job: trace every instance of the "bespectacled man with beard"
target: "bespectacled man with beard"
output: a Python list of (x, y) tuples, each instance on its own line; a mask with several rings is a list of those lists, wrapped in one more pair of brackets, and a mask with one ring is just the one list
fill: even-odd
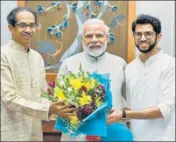
[[(82, 29), (83, 47), (84, 51), (66, 59), (62, 64), (60, 68), (58, 73), (58, 77), (61, 75), (65, 74), (69, 71), (76, 73), (80, 70), (79, 69), (80, 64), (81, 64), (84, 70), (89, 72), (93, 72), (96, 71), (99, 73), (109, 73), (110, 75), (111, 85), (112, 95), (113, 107), (116, 108), (123, 108), (125, 102), (121, 92), (122, 92), (122, 86), (124, 82), (124, 71), (126, 64), (125, 60), (120, 57), (111, 54), (107, 52), (106, 52), (108, 40), (109, 27), (105, 25), (103, 20), (98, 19), (89, 19), (83, 23)], [(61, 141), (85, 141), (84, 136), (70, 137), (69, 135), (63, 134), (62, 133)]]
[(175, 141), (175, 59), (172, 57), (166, 54), (158, 47), (158, 43), (161, 39), (162, 36), (161, 31), (161, 24), (158, 18), (149, 15), (145, 15), (141, 14), (137, 18), (132, 25), (132, 29), (135, 42), (136, 46), (140, 51), (140, 55), (126, 67), (125, 72), (127, 91), (127, 101), (129, 106), (131, 110), (122, 111), (116, 110), (108, 116), (108, 124), (121, 121), (123, 119), (130, 119), (130, 127), (133, 133), (135, 141)]
[(41, 120), (49, 120), (49, 114), (55, 114), (67, 118), (71, 115), (75, 115), (73, 114), (74, 108), (71, 108), (70, 105), (65, 105), (62, 101), (58, 101), (53, 103), (46, 99), (41, 97), (42, 92), (46, 90), (45, 69), (43, 60), (39, 53), (30, 48), (32, 38), (35, 33), (37, 29), (38, 21), (36, 12), (28, 8), (22, 7), (17, 7), (12, 10), (7, 17), (9, 29), (12, 35), (12, 38), (9, 43), (1, 47), (1, 141), (43, 141), (43, 135), (42, 131)]

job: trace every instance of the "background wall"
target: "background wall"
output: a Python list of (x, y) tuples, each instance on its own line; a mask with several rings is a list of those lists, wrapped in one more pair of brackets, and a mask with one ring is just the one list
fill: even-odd
[[(110, 30), (109, 32), (114, 34), (116, 39), (113, 44), (108, 44), (108, 48), (107, 51), (113, 54), (117, 55), (121, 57), (128, 62), (129, 61), (128, 52), (128, 44), (129, 40), (127, 39), (128, 35), (128, 24), (130, 20), (131, 22), (132, 17), (129, 17), (128, 10), (128, 1), (104, 1), (104, 4), (100, 7), (96, 5), (95, 1), (89, 1), (91, 8), (90, 13), (84, 8), (88, 1), (78, 1), (77, 4), (79, 10), (83, 11), (83, 13), (75, 12), (71, 12), (65, 20), (63, 18), (64, 15), (70, 11), (66, 8), (73, 4), (73, 1), (64, 4), (64, 3), (60, 4), (62, 5), (58, 10), (56, 9), (50, 10), (46, 15), (42, 14), (39, 15), (39, 20), (42, 26), (41, 30), (35, 34), (35, 36), (32, 42), (32, 48), (39, 52), (42, 56), (44, 60), (46, 72), (53, 72), (57, 73), (63, 61), (67, 58), (82, 51), (82, 39), (78, 37), (80, 37), (79, 31), (81, 28), (83, 22), (90, 17), (91, 13), (95, 11), (97, 15), (100, 19), (104, 20), (106, 24), (112, 26), (109, 26)], [(40, 4), (46, 8), (51, 5), (51, 1), (43, 1), (27, 1), (26, 6), (31, 8), (37, 11), (38, 4)], [(62, 25), (63, 28), (59, 30), (53, 30), (53, 33), (49, 34), (46, 30), (53, 25), (54, 22), (57, 25)], [(111, 24), (118, 15), (118, 22), (122, 25), (115, 24)], [(111, 12), (111, 7), (116, 6), (118, 7), (117, 11)], [(55, 34), (61, 31), (63, 34), (58, 38)], [(68, 23), (68, 27), (64, 26), (63, 22)], [(83, 15), (86, 12), (88, 16)], [(129, 47), (135, 48), (134, 45)], [(131, 7), (130, 11), (134, 10)], [(131, 6), (133, 4), (130, 2)], [(133, 39), (131, 35), (130, 38)], [(105, 9), (105, 11), (101, 10)], [(133, 59), (135, 55), (133, 55)]]
[(17, 6), (17, 1), (1, 1), (1, 45), (6, 44), (11, 37), (11, 35), (8, 29), (7, 20), (7, 16), (11, 10)]
[[(136, 15), (143, 13), (144, 14), (150, 14), (157, 17), (161, 20), (162, 28), (162, 32), (163, 36), (161, 41), (160, 42), (160, 46), (164, 51), (170, 55), (175, 57), (175, 1), (137, 1), (136, 4)], [(138, 51), (137, 52), (138, 54)]]
[[(146, 14), (150, 14), (154, 16), (157, 16), (161, 21), (162, 25), (162, 29), (163, 37), (160, 43), (160, 47), (167, 53), (170, 55), (175, 57), (175, 1), (136, 1), (136, 15), (143, 13)], [(11, 37), (7, 27), (7, 22), (6, 18), (11, 9), (17, 6), (17, 1), (1, 1), (1, 45), (6, 44)], [(135, 52), (138, 54), (138, 51)]]

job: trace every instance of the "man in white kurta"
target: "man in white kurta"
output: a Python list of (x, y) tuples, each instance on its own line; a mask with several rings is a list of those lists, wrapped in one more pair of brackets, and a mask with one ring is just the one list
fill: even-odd
[(161, 23), (158, 18), (149, 15), (145, 15), (141, 14), (137, 18), (133, 23), (132, 26), (133, 33), (136, 46), (140, 51), (140, 55), (128, 65), (125, 70), (125, 74), (127, 90), (127, 94), (126, 95), (128, 104), (131, 109), (132, 110), (122, 111), (117, 110), (108, 116), (108, 123), (118, 122), (124, 119), (130, 119), (130, 127), (134, 136), (135, 141), (175, 141), (175, 59), (165, 53), (158, 47), (158, 43), (162, 37), (161, 30)]
[[(87, 42), (86, 37), (88, 33), (88, 38), (92, 35), (96, 37), (92, 37), (92, 38), (88, 44), (91, 44), (91, 46), (100, 45), (99, 42), (101, 43), (101, 39), (98, 38), (101, 36), (101, 32), (107, 36), (108, 31), (103, 31), (105, 30), (103, 21), (96, 19), (92, 19), (86, 21), (83, 26), (83, 45), (84, 51), (66, 59), (62, 64), (60, 68), (58, 73), (58, 77), (64, 74), (68, 73), (68, 71), (70, 71), (76, 74), (77, 74), (79, 70), (80, 64), (82, 65), (84, 71), (92, 72), (96, 71), (101, 74), (108, 73), (110, 74), (110, 83), (112, 94), (113, 108), (123, 108), (124, 106), (125, 101), (122, 95), (122, 86), (124, 82), (124, 71), (126, 64), (125, 60), (120, 57), (117, 56), (106, 52), (106, 48), (102, 47), (101, 48), (99, 54), (95, 55), (94, 55), (89, 47), (85, 47), (86, 42)], [(64, 141), (85, 141), (84, 136), (85, 135), (83, 135), (76, 137), (72, 137), (72, 139), (69, 135), (63, 134), (62, 135), (61, 140)], [(106, 45), (107, 38), (106, 40), (106, 37), (102, 43), (102, 46), (104, 41)], [(97, 53), (96, 50), (95, 53)], [(94, 49), (97, 50), (99, 49)]]
[(52, 103), (48, 100), (41, 97), (42, 92), (46, 90), (45, 69), (43, 60), (40, 54), (30, 48), (32, 37), (36, 30), (37, 24), (37, 14), (33, 11), (25, 7), (17, 7), (12, 10), (7, 17), (9, 25), (9, 29), (12, 34), (12, 40), (9, 41), (9, 43), (1, 47), (1, 141), (43, 141), (43, 135), (42, 131), (41, 120), (48, 120), (49, 114), (56, 114), (60, 116), (67, 117), (73, 114), (74, 108), (70, 108), (70, 106), (65, 104), (61, 101), (59, 101)]
[(146, 141), (157, 140), (164, 140), (162, 141), (174, 140), (175, 134), (175, 77), (175, 60), (171, 57), (166, 54), (162, 51), (154, 55), (147, 60), (144, 64), (138, 56), (132, 63), (127, 66), (126, 71), (126, 83), (128, 87), (130, 94), (127, 95), (127, 98), (129, 98), (130, 105), (132, 110), (141, 110), (150, 107), (157, 106), (160, 110), (164, 118), (153, 119), (149, 120), (142, 119), (144, 120), (130, 119), (131, 129), (134, 135), (135, 140), (142, 140)]
[(39, 54), (35, 51), (31, 49), (28, 53), (21, 44), (19, 44), (12, 40), (10, 40), (8, 44), (1, 47), (1, 107), (1, 140), (16, 141), (21, 141), (42, 140), (43, 138), (42, 133), (41, 120), (48, 120), (50, 102), (45, 99), (41, 99), (41, 91), (44, 91), (46, 83), (45, 82), (45, 73), (43, 60)]

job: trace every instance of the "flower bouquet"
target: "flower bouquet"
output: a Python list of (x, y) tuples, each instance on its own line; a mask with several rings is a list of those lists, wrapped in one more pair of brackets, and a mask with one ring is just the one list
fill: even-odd
[(56, 79), (55, 82), (50, 82), (49, 85), (47, 92), (43, 93), (43, 97), (45, 97), (51, 100), (52, 101), (56, 101), (57, 99), (62, 100), (67, 104), (71, 104), (76, 107), (76, 115), (74, 116), (70, 116), (70, 119), (63, 118), (59, 116), (56, 119), (55, 128), (56, 130), (60, 130), (64, 133), (68, 133), (75, 136), (82, 133), (83, 134), (101, 136), (106, 136), (107, 131), (106, 120), (106, 113), (112, 106), (112, 98), (110, 89), (109, 74), (99, 74), (95, 72), (92, 73), (84, 72), (81, 65), (80, 66), (79, 70), (77, 74), (73, 74), (72, 72), (68, 72), (68, 74), (62, 76)]

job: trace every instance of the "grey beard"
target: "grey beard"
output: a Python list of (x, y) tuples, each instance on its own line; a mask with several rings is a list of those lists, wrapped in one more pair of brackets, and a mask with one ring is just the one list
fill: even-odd
[[(90, 46), (85, 46), (83, 42), (83, 48), (86, 53), (90, 56), (94, 58), (98, 58), (103, 55), (106, 51), (107, 47), (107, 41), (104, 45), (103, 44), (101, 48), (103, 48), (101, 50), (103, 51), (101, 53), (97, 55), (91, 54), (89, 47)], [(93, 53), (93, 52), (92, 51), (92, 53)]]

